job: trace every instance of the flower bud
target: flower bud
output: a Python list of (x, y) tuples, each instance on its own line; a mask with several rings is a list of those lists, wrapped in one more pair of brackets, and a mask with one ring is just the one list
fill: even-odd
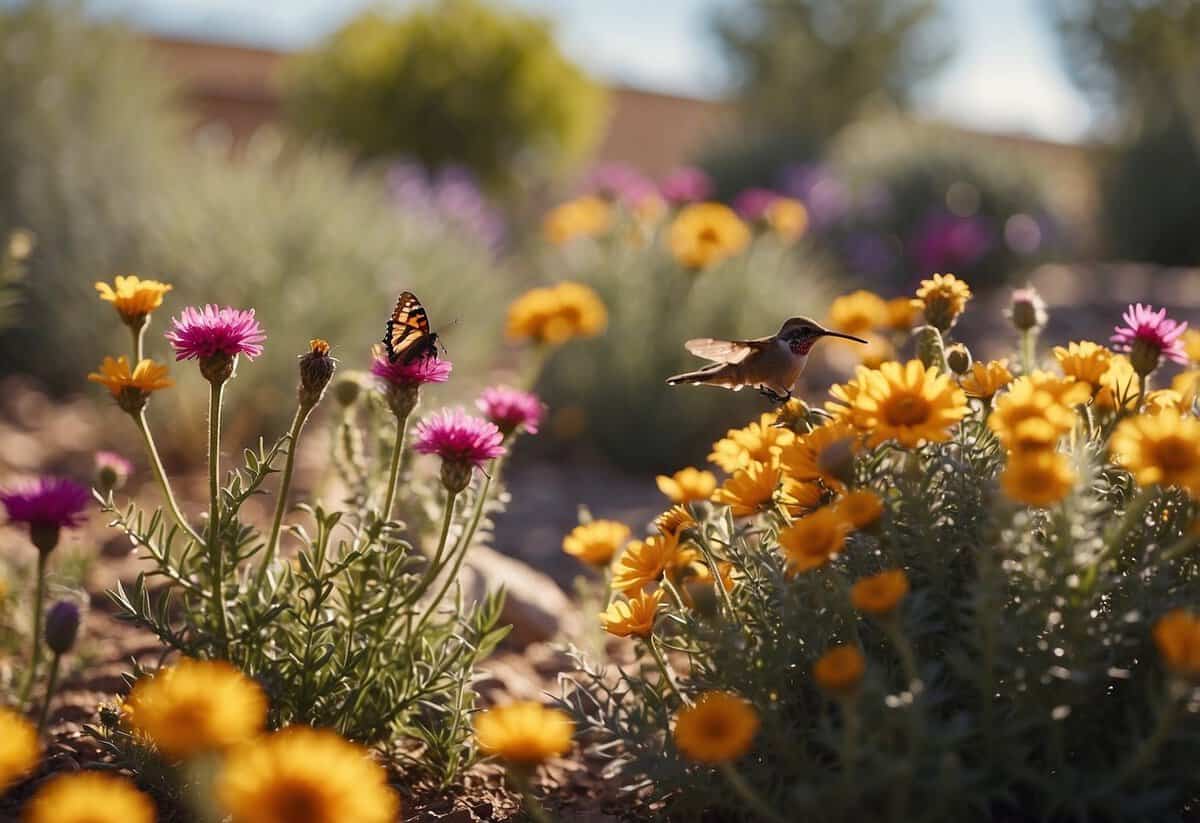
[(357, 378), (353, 376), (346, 376), (338, 381), (334, 386), (334, 395), (337, 402), (344, 408), (348, 408), (356, 403), (361, 393), (361, 384)]
[(1130, 348), (1129, 359), (1134, 370), (1142, 379), (1156, 371), (1160, 363), (1162, 350), (1155, 342), (1139, 338), (1134, 340)]
[(945, 355), (947, 364), (951, 371), (960, 376), (966, 374), (971, 370), (972, 362), (971, 354), (965, 345), (957, 343), (948, 348)]
[(390, 409), (399, 421), (406, 419), (417, 405), (419, 398), (419, 386), (415, 384), (404, 385), (388, 384), (385, 389), (385, 399)]
[(441, 477), (443, 485), (451, 494), (456, 494), (464, 490), (470, 483), (474, 467), (472, 463), (468, 462), (443, 459), (441, 466)]
[(100, 451), (95, 456), (95, 472), (94, 481), (97, 488), (100, 492), (105, 494), (118, 490), (124, 486), (132, 470), (131, 464), (124, 458), (112, 452)]
[(1008, 312), (1012, 324), (1019, 331), (1023, 332), (1042, 328), (1047, 323), (1047, 315), (1045, 303), (1035, 289), (1031, 287), (1014, 290)]
[(42, 555), (47, 555), (55, 549), (60, 539), (61, 528), (58, 523), (48, 522), (32, 522), (30, 526), (30, 540)]
[(44, 637), (46, 645), (56, 654), (63, 654), (71, 650), (75, 643), (79, 628), (81, 616), (78, 606), (73, 602), (66, 600), (62, 600), (55, 603), (46, 613)]
[(320, 401), (326, 388), (336, 369), (336, 360), (330, 356), (330, 345), (322, 339), (312, 339), (310, 343), (310, 351), (300, 357), (300, 385), (298, 391), (299, 404), (305, 408), (315, 407)]
[(946, 357), (943, 339), (938, 329), (932, 325), (924, 325), (915, 330), (916, 348), (918, 359), (928, 368), (936, 368), (944, 371), (946, 367)]
[(199, 359), (199, 367), (202, 374), (209, 382), (219, 386), (234, 376), (236, 365), (236, 355), (232, 356), (223, 352), (219, 352)]

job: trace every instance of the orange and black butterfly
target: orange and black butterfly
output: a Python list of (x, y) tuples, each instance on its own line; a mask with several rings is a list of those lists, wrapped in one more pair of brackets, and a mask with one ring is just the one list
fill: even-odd
[(389, 361), (394, 362), (399, 360), (406, 364), (411, 363), (423, 357), (437, 357), (438, 334), (431, 331), (427, 313), (417, 297), (411, 291), (403, 291), (400, 296), (390, 319), (387, 324), (387, 329), (383, 342)]

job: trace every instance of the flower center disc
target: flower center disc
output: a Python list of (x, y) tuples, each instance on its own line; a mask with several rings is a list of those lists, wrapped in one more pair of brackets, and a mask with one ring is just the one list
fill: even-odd
[(913, 425), (921, 423), (927, 419), (929, 412), (929, 404), (924, 398), (910, 394), (890, 398), (885, 410), (885, 416), (888, 422), (893, 425)]

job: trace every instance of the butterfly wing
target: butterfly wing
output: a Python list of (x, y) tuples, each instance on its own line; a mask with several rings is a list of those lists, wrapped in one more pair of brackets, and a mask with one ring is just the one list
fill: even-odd
[(393, 362), (402, 359), (406, 364), (424, 356), (436, 356), (436, 334), (431, 332), (427, 313), (417, 297), (411, 292), (405, 291), (400, 296), (390, 319), (387, 324), (387, 330), (383, 341), (389, 361)]
[(697, 356), (720, 363), (731, 364), (741, 363), (753, 352), (762, 348), (765, 344), (765, 340), (723, 340), (708, 338), (700, 338), (686, 341), (684, 345), (687, 351)]

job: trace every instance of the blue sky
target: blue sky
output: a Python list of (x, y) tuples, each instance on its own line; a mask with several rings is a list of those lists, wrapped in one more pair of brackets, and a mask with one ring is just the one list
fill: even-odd
[[(1035, 0), (947, 0), (947, 28), (959, 49), (945, 71), (920, 91), (919, 106), (926, 114), (977, 129), (1025, 133), (1057, 140), (1076, 140), (1086, 135), (1093, 124), (1088, 102), (1073, 88), (1058, 62), (1054, 37)], [(503, 0), (509, 4), (538, 12), (553, 19), (565, 51), (599, 78), (677, 94), (718, 96), (728, 83), (718, 46), (710, 34), (709, 19), (715, 6), (736, 4), (736, 0)], [(88, 0), (88, 5), (99, 13), (123, 15), (148, 28), (175, 34), (286, 48), (300, 48), (313, 42), (373, 0)], [(392, 0), (387, 5), (403, 7), (413, 0)]]

